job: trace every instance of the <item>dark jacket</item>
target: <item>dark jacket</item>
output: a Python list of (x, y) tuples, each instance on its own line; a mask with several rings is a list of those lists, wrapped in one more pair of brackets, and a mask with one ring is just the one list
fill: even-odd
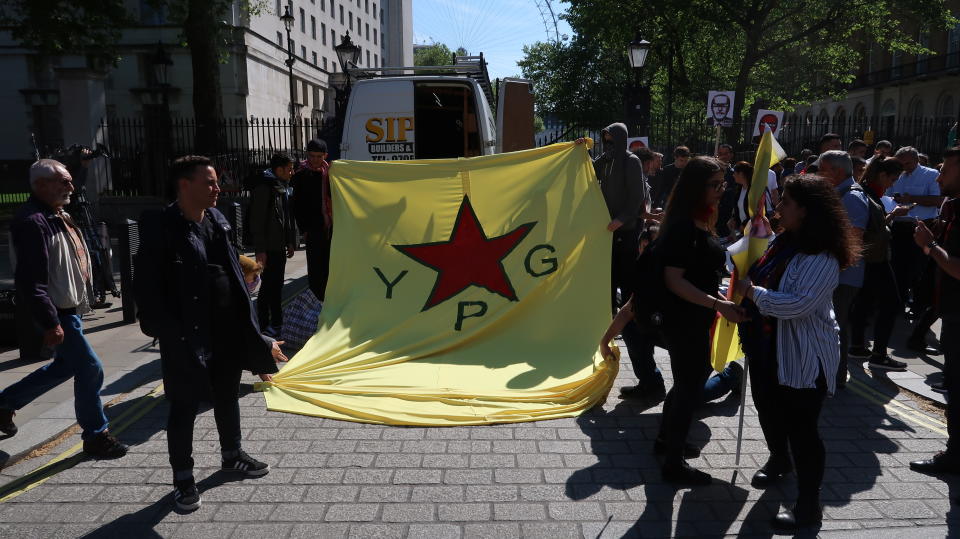
[(602, 131), (610, 134), (613, 140), (613, 148), (599, 156), (594, 162), (594, 167), (611, 219), (618, 219), (623, 223), (622, 230), (631, 230), (636, 228), (638, 215), (640, 215), (644, 201), (644, 183), (641, 160), (627, 148), (627, 127), (622, 123), (614, 123)]
[[(39, 200), (33, 195), (18, 210), (9, 226), (13, 249), (16, 255), (15, 281), (17, 303), (29, 313), (35, 325), (43, 330), (48, 330), (60, 325), (57, 308), (49, 289), (50, 281), (49, 246), (56, 235), (67, 234), (66, 225), (53, 209)], [(78, 294), (86, 291), (78, 290)]]
[(287, 192), (289, 185), (276, 177), (271, 171), (267, 170), (263, 174), (260, 181), (252, 191), (250, 206), (250, 221), (251, 233), (254, 249), (257, 253), (281, 251), (285, 251), (287, 247), (296, 245), (296, 231), (291, 206)]
[(329, 165), (325, 162), (322, 170), (313, 170), (304, 163), (299, 170), (295, 173), (290, 182), (293, 189), (292, 202), (292, 207), (297, 227), (303, 232), (320, 234), (327, 231), (330, 220), (330, 200), (328, 178)]
[[(184, 387), (183, 377), (192, 377), (211, 360), (213, 347), (211, 326), (213, 298), (205, 277), (207, 256), (205, 244), (174, 202), (162, 210), (145, 212), (139, 225), (140, 245), (134, 263), (134, 289), (141, 329), (147, 335), (159, 339), (165, 384), (170, 379), (174, 386)], [(231, 354), (228, 359), (239, 361), (240, 367), (256, 374), (278, 372), (271, 354), (271, 341), (260, 334), (259, 327), (242, 275), (237, 254), (229, 239), (230, 224), (218, 210), (209, 208), (205, 217), (215, 223), (217, 248), (225, 249), (231, 263), (227, 273), (233, 305), (238, 306), (234, 321), (236, 325), (234, 343), (247, 353)], [(167, 386), (166, 391), (177, 391), (178, 387)]]

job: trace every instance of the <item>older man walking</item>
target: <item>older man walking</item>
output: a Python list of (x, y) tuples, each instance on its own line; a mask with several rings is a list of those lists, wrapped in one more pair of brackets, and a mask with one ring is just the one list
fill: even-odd
[(80, 315), (90, 311), (87, 293), (91, 280), (91, 262), (82, 233), (63, 209), (69, 202), (74, 189), (71, 175), (62, 163), (48, 158), (36, 162), (30, 168), (31, 197), (20, 209), (11, 224), (13, 251), (12, 259), (18, 302), (25, 306), (35, 325), (42, 329), (44, 345), (55, 348), (55, 359), (0, 393), (0, 431), (12, 437), (18, 431), (13, 419), (15, 412), (56, 386), (73, 378), (77, 421), (82, 429), (83, 448), (86, 453), (97, 458), (115, 458), (124, 456), (128, 449), (108, 432), (108, 424), (100, 397), (103, 380), (102, 364), (84, 336)]

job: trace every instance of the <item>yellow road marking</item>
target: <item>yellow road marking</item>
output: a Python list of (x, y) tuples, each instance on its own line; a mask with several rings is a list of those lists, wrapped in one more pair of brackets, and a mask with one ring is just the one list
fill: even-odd
[(873, 403), (883, 406), (888, 413), (894, 414), (908, 421), (924, 427), (944, 436), (948, 436), (947, 425), (935, 418), (899, 402), (893, 398), (870, 387), (855, 378), (851, 378), (848, 388), (856, 394)]
[[(0, 487), (0, 503), (10, 500), (42, 484), (58, 473), (74, 466), (84, 459), (83, 455), (76, 454), (82, 450), (82, 441), (71, 447), (47, 463), (31, 472)], [(163, 393), (163, 384), (161, 383), (148, 394), (138, 398), (139, 402), (127, 409), (111, 422), (110, 433), (118, 434), (134, 423), (151, 410), (158, 404)]]

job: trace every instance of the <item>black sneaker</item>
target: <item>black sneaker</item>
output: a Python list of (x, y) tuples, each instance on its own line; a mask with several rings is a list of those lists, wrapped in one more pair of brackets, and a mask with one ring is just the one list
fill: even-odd
[(620, 391), (620, 397), (626, 399), (630, 399), (638, 401), (646, 408), (650, 408), (659, 404), (665, 400), (666, 392), (665, 388), (661, 386), (654, 388), (642, 388), (638, 385), (634, 386), (630, 386), (622, 387)]
[(200, 495), (194, 480), (191, 479), (182, 481), (174, 481), (174, 487), (173, 498), (176, 509), (183, 512), (191, 512), (196, 510), (201, 506), (202, 502)]
[(853, 346), (848, 349), (848, 354), (850, 357), (861, 358), (867, 358), (871, 356), (871, 351), (863, 346)]
[(103, 459), (114, 459), (123, 457), (127, 454), (129, 447), (118, 440), (106, 431), (99, 433), (93, 438), (83, 442), (83, 451), (94, 458)]
[[(930, 385), (931, 389), (935, 392), (942, 394), (947, 394), (948, 392), (946, 387), (944, 383), (940, 382), (941, 383), (935, 383)], [(0, 430), (2, 430), (2, 427), (0, 427)]]
[(257, 477), (265, 475), (269, 472), (269, 464), (261, 462), (251, 457), (241, 449), (235, 458), (223, 461), (221, 470), (228, 471), (239, 472), (248, 477)]
[(18, 427), (13, 423), (13, 418), (16, 414), (14, 410), (0, 409), (0, 431), (9, 437), (14, 436), (18, 431)]
[(907, 363), (899, 361), (893, 359), (888, 356), (871, 355), (869, 361), (868, 365), (871, 370), (883, 370), (903, 372), (907, 370)]
[(906, 346), (909, 350), (926, 355), (941, 355), (942, 351), (936, 348), (927, 345), (927, 343), (923, 340), (909, 339)]

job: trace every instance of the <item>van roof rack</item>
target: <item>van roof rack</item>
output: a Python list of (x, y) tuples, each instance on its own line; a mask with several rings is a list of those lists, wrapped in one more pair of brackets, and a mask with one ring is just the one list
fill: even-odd
[(363, 78), (386, 77), (397, 77), (421, 74), (455, 74), (464, 75), (475, 80), (481, 87), (491, 107), (496, 107), (494, 100), (493, 90), (487, 69), (487, 64), (482, 53), (476, 56), (454, 56), (454, 64), (437, 66), (396, 66), (356, 68), (351, 69), (350, 73), (359, 79)]

